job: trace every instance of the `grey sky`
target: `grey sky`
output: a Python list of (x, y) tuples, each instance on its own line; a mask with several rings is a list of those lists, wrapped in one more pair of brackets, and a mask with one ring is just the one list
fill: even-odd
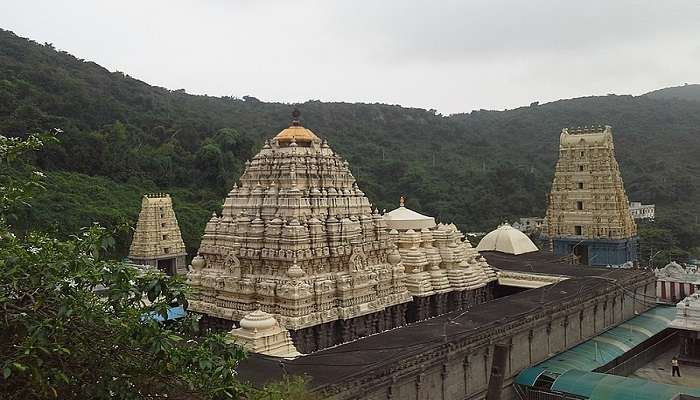
[(438, 109), (442, 113), (467, 112), (478, 108), (500, 109), (564, 98), (611, 93), (638, 94), (661, 87), (700, 82), (700, 0), (593, 0), (576, 2), (561, 0), (408, 1), (345, 1), (121, 0), (117, 1), (87, 0), (0, 0), (0, 27), (40, 42), (48, 42), (81, 58), (97, 62), (111, 70), (119, 70), (148, 83), (174, 89), (185, 88), (189, 93), (238, 96), (251, 95), (263, 100), (292, 102), (318, 99), (326, 101), (377, 102)]

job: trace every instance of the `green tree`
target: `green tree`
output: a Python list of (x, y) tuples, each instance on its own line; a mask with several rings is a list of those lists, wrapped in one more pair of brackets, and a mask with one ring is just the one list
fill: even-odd
[(197, 320), (190, 316), (177, 321), (157, 322), (156, 317), (166, 318), (168, 309), (173, 303), (186, 304), (187, 287), (182, 277), (168, 277), (155, 270), (143, 270), (105, 259), (104, 254), (114, 243), (110, 232), (97, 225), (85, 228), (68, 240), (59, 240), (43, 233), (15, 234), (8, 218), (16, 208), (25, 205), (40, 176), (25, 168), (12, 166), (26, 151), (39, 148), (43, 139), (33, 135), (26, 140), (10, 139), (0, 136), (0, 182), (3, 188), (0, 198), (0, 329), (4, 338), (0, 342), (0, 394), (3, 399), (144, 399), (155, 398), (196, 399), (279, 398), (284, 393), (305, 393), (304, 381), (296, 378), (258, 390), (235, 380), (235, 370), (245, 353), (240, 347), (228, 343), (223, 335), (197, 335)]

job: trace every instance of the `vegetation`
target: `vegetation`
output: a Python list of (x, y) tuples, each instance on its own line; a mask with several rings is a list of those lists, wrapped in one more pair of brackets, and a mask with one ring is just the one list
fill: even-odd
[[(300, 105), (303, 124), (328, 139), (333, 148), (349, 160), (362, 188), (378, 208), (394, 209), (401, 194), (406, 196), (408, 206), (469, 231), (485, 231), (505, 220), (544, 214), (547, 192), (551, 182), (561, 127), (607, 123), (614, 127), (617, 155), (630, 199), (657, 204), (657, 223), (641, 227), (644, 259), (661, 249), (654, 261), (667, 261), (669, 255), (682, 260), (699, 256), (700, 230), (697, 220), (700, 177), (700, 159), (695, 155), (700, 145), (700, 102), (648, 95), (638, 97), (613, 95), (572, 99), (502, 111), (482, 111), (446, 116), (427, 110), (388, 105), (309, 102)], [(0, 30), (0, 135), (17, 136), (25, 132), (61, 127), (61, 141), (45, 148), (33, 161), (45, 173), (48, 190), (36, 196), (32, 210), (19, 216), (18, 228), (25, 231), (41, 226), (63, 236), (75, 231), (77, 226), (96, 221), (107, 227), (134, 222), (143, 192), (156, 191), (171, 192), (189, 253), (194, 252), (208, 215), (220, 209), (224, 196), (242, 172), (244, 161), (254, 154), (264, 141), (289, 124), (291, 105), (262, 102), (254, 98), (196, 96), (148, 85), (119, 72), (113, 72), (45, 45), (41, 45)], [(124, 255), (128, 247), (128, 236), (117, 238), (117, 254)], [(697, 90), (691, 85), (676, 90)]]
[(41, 176), (22, 164), (12, 165), (28, 151), (38, 149), (47, 140), (54, 142), (51, 137), (29, 136), (25, 141), (0, 136), (0, 246), (0, 330), (4, 333), (0, 345), (0, 393), (4, 399), (147, 399), (154, 398), (195, 399), (307, 399), (303, 378), (290, 378), (261, 389), (252, 388), (236, 380), (236, 367), (245, 354), (242, 349), (227, 342), (223, 335), (213, 334), (198, 336), (196, 317), (190, 316), (176, 321), (158, 322), (155, 317), (167, 318), (167, 310), (174, 303), (185, 304), (187, 287), (182, 277), (168, 277), (156, 270), (140, 270), (124, 264), (106, 260), (104, 254), (115, 243), (108, 231), (96, 224), (83, 229), (69, 239), (62, 241), (40, 231), (18, 236), (9, 221), (16, 210), (27, 205), (29, 195), (41, 186)]
[(644, 96), (656, 99), (677, 100), (700, 101), (700, 84), (687, 84), (687, 83), (682, 86), (665, 88), (656, 90), (645, 94)]

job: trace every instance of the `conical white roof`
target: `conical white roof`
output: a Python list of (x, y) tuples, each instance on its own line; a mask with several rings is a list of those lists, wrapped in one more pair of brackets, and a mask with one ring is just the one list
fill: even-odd
[(531, 252), (538, 251), (537, 246), (532, 242), (528, 236), (506, 223), (500, 226), (483, 237), (477, 246), (476, 251), (496, 251), (509, 254), (517, 255)]
[(424, 228), (431, 229), (437, 227), (433, 217), (426, 216), (409, 209), (402, 206), (383, 215), (386, 221), (388, 229), (395, 229), (401, 231), (411, 229), (415, 230), (426, 229)]

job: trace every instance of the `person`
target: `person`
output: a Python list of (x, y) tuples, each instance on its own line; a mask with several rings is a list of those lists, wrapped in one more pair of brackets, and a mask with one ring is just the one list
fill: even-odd
[(675, 377), (677, 373), (678, 378), (679, 377), (682, 377), (681, 376), (679, 368), (679, 364), (678, 360), (676, 356), (674, 356), (671, 361), (672, 367), (672, 376)]

